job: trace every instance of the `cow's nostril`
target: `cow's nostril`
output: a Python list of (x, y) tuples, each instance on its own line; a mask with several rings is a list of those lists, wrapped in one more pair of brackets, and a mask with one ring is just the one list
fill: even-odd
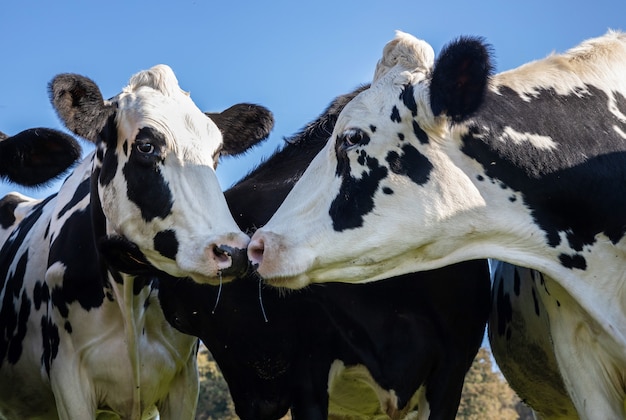
[(214, 246), (213, 249), (213, 253), (218, 263), (230, 263), (231, 259), (231, 249), (230, 247), (226, 247)]
[(248, 257), (251, 263), (256, 266), (260, 265), (263, 259), (264, 249), (264, 241), (260, 238), (255, 238), (249, 243), (248, 248)]

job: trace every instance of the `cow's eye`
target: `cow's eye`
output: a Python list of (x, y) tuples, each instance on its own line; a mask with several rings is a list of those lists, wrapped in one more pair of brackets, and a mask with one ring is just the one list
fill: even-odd
[(370, 139), (368, 135), (363, 130), (357, 129), (348, 129), (342, 133), (339, 137), (342, 146), (346, 149), (353, 147), (357, 145), (364, 145), (368, 143)]
[(154, 144), (147, 142), (144, 143), (142, 142), (136, 144), (136, 147), (137, 151), (143, 154), (153, 154), (155, 150)]

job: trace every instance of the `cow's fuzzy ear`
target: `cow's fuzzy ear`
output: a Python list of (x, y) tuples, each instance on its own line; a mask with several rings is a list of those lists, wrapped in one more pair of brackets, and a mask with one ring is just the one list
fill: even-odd
[(234, 105), (220, 113), (206, 113), (207, 116), (213, 120), (223, 134), (223, 145), (220, 152), (221, 156), (241, 154), (267, 138), (274, 125), (274, 119), (272, 113), (265, 107), (259, 105), (244, 103)]
[(24, 186), (36, 186), (43, 185), (61, 175), (81, 156), (81, 148), (77, 141), (71, 136), (56, 130), (45, 128), (35, 128), (23, 131), (13, 136), (7, 137), (0, 132), (0, 177)]
[(489, 78), (493, 70), (491, 48), (482, 38), (472, 37), (462, 37), (444, 47), (433, 68), (430, 90), (430, 98), (431, 108), (435, 116), (445, 114), (456, 122), (464, 120), (477, 110), (483, 101)]
[(59, 74), (50, 82), (48, 87), (50, 100), (58, 115), (68, 129), (80, 136), (95, 143), (98, 135), (106, 123), (108, 118), (114, 113), (114, 106), (105, 103), (98, 87), (93, 81), (83, 76), (72, 74)]

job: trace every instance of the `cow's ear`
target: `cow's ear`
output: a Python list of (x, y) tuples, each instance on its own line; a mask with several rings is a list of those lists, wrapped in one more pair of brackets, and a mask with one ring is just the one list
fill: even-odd
[(26, 186), (37, 186), (54, 179), (66, 171), (81, 155), (81, 147), (73, 137), (56, 130), (44, 128), (36, 128), (23, 131), (13, 136), (7, 137), (0, 132), (0, 177), (8, 179), (12, 182)]
[(49, 84), (48, 88), (50, 100), (58, 115), (68, 129), (80, 136), (92, 142), (96, 142), (98, 134), (106, 124), (107, 120), (115, 111), (113, 105), (105, 103), (99, 88), (93, 81), (83, 76), (72, 74), (59, 74)]
[(223, 156), (241, 154), (268, 137), (274, 125), (274, 119), (272, 113), (266, 108), (262, 106), (253, 104), (242, 103), (234, 105), (220, 113), (206, 113), (207, 116), (213, 120), (222, 133), (224, 142), (220, 153)]
[(464, 120), (479, 108), (482, 103), (490, 76), (493, 70), (491, 54), (491, 47), (480, 38), (472, 37), (462, 37), (445, 46), (435, 64), (432, 74), (430, 89), (430, 100), (432, 112), (436, 116), (445, 114), (456, 122)]

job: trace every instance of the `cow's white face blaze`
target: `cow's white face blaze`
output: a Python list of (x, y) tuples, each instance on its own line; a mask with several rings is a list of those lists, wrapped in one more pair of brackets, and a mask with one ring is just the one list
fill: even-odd
[[(459, 170), (447, 154), (450, 147), (445, 138), (450, 136), (452, 128), (448, 119), (436, 116), (431, 107), (430, 86), (435, 54), (429, 45), (400, 32), (397, 38), (388, 44), (376, 71), (376, 76), (370, 88), (361, 93), (346, 106), (339, 117), (330, 141), (312, 163), (270, 222), (254, 235), (248, 251), (252, 262), (258, 265), (258, 272), (271, 283), (288, 287), (301, 287), (311, 282), (337, 281), (358, 282), (406, 272), (418, 262), (423, 269), (445, 264), (443, 260), (451, 257), (451, 241), (440, 240), (442, 230), (449, 226), (451, 236), (462, 235), (466, 231), (457, 229), (452, 216), (459, 211), (471, 212), (484, 206), (484, 202), (465, 174)], [(482, 61), (483, 71), (476, 83), (485, 84), (489, 66)], [(483, 50), (481, 58), (487, 57)]]
[[(97, 148), (94, 162), (92, 187), (97, 187), (97, 209), (101, 209), (106, 226), (99, 236), (120, 237), (135, 244), (154, 266), (174, 276), (191, 276), (195, 281), (216, 283), (244, 270), (247, 264), (243, 256), (249, 239), (237, 226), (229, 212), (214, 170), (219, 155), (224, 145), (224, 135), (214, 121), (197, 108), (188, 94), (181, 89), (172, 70), (168, 66), (160, 65), (134, 75), (121, 93), (108, 101), (102, 101), (98, 88), (87, 79), (71, 75), (60, 75), (50, 84), (53, 102), (66, 125), (80, 135), (95, 142)], [(88, 125), (82, 127), (73, 114), (89, 114), (96, 114)], [(73, 109), (73, 103), (79, 103), (84, 108)], [(71, 95), (79, 96), (84, 103), (73, 99)]]

